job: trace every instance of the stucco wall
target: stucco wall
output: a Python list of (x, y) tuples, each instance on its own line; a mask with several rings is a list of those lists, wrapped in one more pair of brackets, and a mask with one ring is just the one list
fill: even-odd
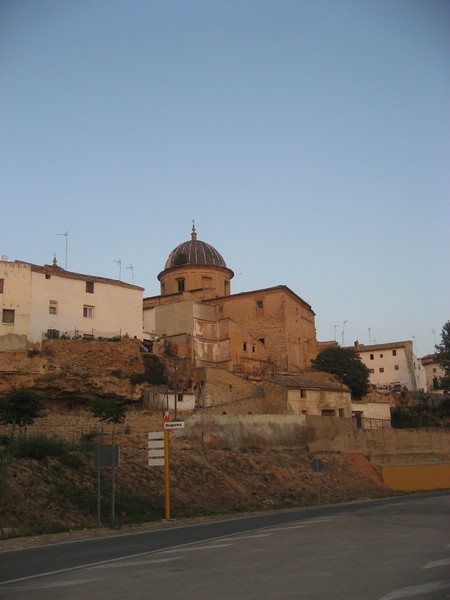
[(392, 489), (403, 491), (415, 491), (439, 489), (450, 489), (450, 464), (420, 465), (411, 465), (381, 466), (383, 482)]
[(194, 415), (185, 420), (185, 429), (176, 434), (194, 442), (201, 442), (211, 447), (243, 448), (248, 447), (278, 447), (297, 448), (306, 446), (306, 420), (302, 417), (295, 417), (287, 415), (242, 415), (238, 417), (226, 415)]

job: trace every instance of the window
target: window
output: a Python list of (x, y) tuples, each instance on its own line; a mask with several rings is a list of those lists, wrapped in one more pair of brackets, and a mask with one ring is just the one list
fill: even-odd
[(260, 309), (264, 308), (263, 307), (263, 302), (264, 301), (260, 300), (256, 302), (257, 307)]
[(226, 281), (224, 283), (224, 294), (225, 296), (228, 295), (229, 291), (229, 283), (230, 282)]
[(394, 368), (397, 372), (399, 370), (399, 366), (397, 363), (394, 367)]
[(55, 301), (50, 300), (49, 305), (49, 314), (57, 315), (57, 302)]
[(379, 358), (383, 358), (383, 354), (378, 355), (381, 357)]
[(395, 349), (393, 350), (392, 351), (392, 355), (395, 356), (397, 355), (397, 353)]
[(183, 278), (181, 278), (177, 280), (178, 288), (178, 292), (184, 292), (185, 290), (185, 279)]
[(254, 345), (252, 345), (252, 353), (256, 353), (256, 346)]
[(51, 275), (47, 273), (45, 275), (45, 279), (49, 280), (50, 278), (51, 280)]
[(245, 342), (243, 342), (242, 347), (244, 352), (248, 351), (247, 350), (247, 343)]
[(86, 293), (94, 293), (94, 282), (92, 281), (86, 281)]
[(60, 333), (58, 330), (54, 329), (48, 329), (46, 335), (47, 339), (59, 339), (59, 335)]
[(0, 279), (0, 293), (3, 293), (4, 289), (4, 279)]
[(2, 314), (2, 323), (5, 324), (14, 324), (15, 320), (15, 310), (11, 309), (3, 309)]
[(434, 375), (437, 371), (437, 369), (435, 368), (434, 369), (433, 367), (432, 372)]
[(369, 369), (369, 373), (373, 374), (375, 371), (373, 368), (371, 369)]
[(304, 398), (302, 399), (306, 398), (306, 390), (302, 389), (300, 391), (300, 398)]
[(210, 277), (203, 276), (202, 279), (202, 288), (204, 289), (208, 289), (213, 287), (213, 285), (212, 278)]
[(379, 373), (384, 373), (384, 368), (379, 368)]
[(370, 360), (374, 360), (374, 354), (370, 354)]
[(265, 338), (259, 338), (259, 339), (258, 341), (264, 345), (265, 343)]
[(344, 417), (344, 410), (343, 408), (339, 408), (338, 411), (339, 417), (342, 418)]
[(92, 319), (93, 317), (94, 319), (94, 307), (85, 305), (83, 308), (83, 317)]
[(183, 402), (183, 394), (177, 394), (177, 402)]

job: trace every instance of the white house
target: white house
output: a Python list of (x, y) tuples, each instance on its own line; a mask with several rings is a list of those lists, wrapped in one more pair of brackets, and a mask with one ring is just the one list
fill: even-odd
[(425, 388), (427, 392), (439, 393), (443, 394), (444, 391), (435, 388), (436, 379), (443, 377), (445, 373), (443, 369), (436, 363), (435, 356), (434, 354), (430, 354), (421, 358), (421, 363), (424, 369), (425, 375), (426, 384), (426, 388)]
[(355, 347), (363, 363), (368, 367), (370, 374), (370, 383), (379, 389), (392, 390), (406, 389), (410, 391), (417, 391), (425, 388), (426, 384), (425, 377), (425, 372), (420, 361), (413, 353), (413, 341), (403, 341), (383, 344), (366, 345), (355, 342)]
[(1, 313), (0, 336), (11, 334), (25, 336), (30, 342), (40, 342), (43, 338), (72, 337), (104, 337), (109, 338), (126, 335), (139, 338), (143, 336), (142, 310), (143, 296), (143, 288), (115, 280), (67, 271), (57, 265), (55, 259), (52, 265), (40, 266), (21, 261), (10, 262), (3, 256), (0, 265), (0, 309)]

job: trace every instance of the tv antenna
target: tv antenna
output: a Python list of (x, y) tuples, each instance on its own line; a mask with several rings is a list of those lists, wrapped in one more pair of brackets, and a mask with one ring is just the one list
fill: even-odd
[(132, 281), (133, 286), (134, 284), (134, 269), (133, 265), (129, 265), (129, 266), (125, 268), (128, 269), (131, 271)]
[(119, 269), (119, 281), (121, 281), (121, 266), (122, 262), (120, 258), (119, 259), (115, 259), (114, 261), (117, 265), (118, 263)]
[(66, 232), (62, 234), (56, 234), (59, 236), (64, 236), (65, 238), (65, 268), (67, 271), (68, 252), (68, 241), (69, 233), (67, 229)]

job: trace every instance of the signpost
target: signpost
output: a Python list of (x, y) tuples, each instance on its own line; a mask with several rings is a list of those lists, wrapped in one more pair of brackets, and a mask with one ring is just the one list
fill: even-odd
[(101, 467), (112, 467), (111, 498), (111, 525), (115, 526), (115, 469), (119, 466), (120, 458), (120, 446), (115, 444), (113, 445), (97, 445), (95, 448), (95, 464), (97, 471), (97, 524), (99, 528), (101, 524), (100, 504), (101, 506), (101, 474), (100, 476)]
[(321, 502), (320, 491), (320, 472), (323, 470), (324, 464), (320, 459), (316, 458), (312, 461), (311, 465), (312, 469), (316, 472), (317, 488), (318, 504), (322, 503)]
[(164, 466), (165, 480), (165, 519), (170, 520), (170, 493), (169, 484), (170, 480), (169, 473), (169, 431), (171, 430), (184, 428), (185, 424), (181, 421), (170, 421), (169, 411), (163, 411), (163, 430), (158, 432), (148, 432), (148, 466)]

